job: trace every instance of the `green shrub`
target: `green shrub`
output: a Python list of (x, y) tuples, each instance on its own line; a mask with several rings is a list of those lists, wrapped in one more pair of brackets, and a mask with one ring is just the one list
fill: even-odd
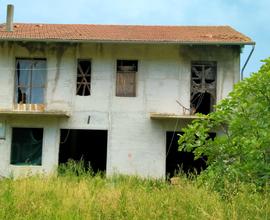
[[(234, 89), (227, 98), (221, 101), (216, 107), (216, 111), (206, 115), (201, 115), (203, 119), (194, 120), (193, 123), (184, 129), (185, 134), (180, 137), (179, 142), (179, 150), (193, 151), (197, 158), (203, 156), (207, 156), (208, 160), (208, 168), (200, 175), (199, 179), (203, 182), (211, 186), (220, 191), (224, 191), (227, 185), (231, 185), (227, 188), (232, 188), (232, 192), (236, 190), (239, 184), (244, 183), (248, 184), (251, 190), (262, 190), (270, 182), (270, 85), (270, 57), (265, 61), (265, 63), (257, 73), (253, 73), (251, 77), (247, 78), (235, 85)], [(214, 140), (210, 139), (208, 133), (214, 130), (219, 130), (223, 133), (217, 136)]]

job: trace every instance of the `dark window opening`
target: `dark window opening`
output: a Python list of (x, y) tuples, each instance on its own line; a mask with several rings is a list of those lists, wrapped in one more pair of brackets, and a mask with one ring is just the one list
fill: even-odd
[(59, 160), (59, 164), (68, 162), (68, 160), (83, 161), (86, 168), (90, 165), (94, 172), (102, 171), (106, 171), (107, 149), (107, 130), (79, 130), (61, 129), (60, 145)]
[(21, 104), (43, 104), (44, 102), (45, 79), (46, 77), (46, 60), (44, 59), (16, 59), (16, 73), (15, 98), (15, 102)]
[(196, 110), (195, 113), (199, 113), (206, 114), (210, 113), (212, 111), (212, 107), (211, 103), (215, 102), (214, 101), (209, 93), (205, 92), (206, 93), (199, 93), (195, 94), (192, 101), (191, 101)]
[(89, 60), (78, 60), (77, 67), (77, 86), (76, 95), (81, 96), (89, 96), (91, 93), (91, 61)]
[[(183, 135), (183, 132), (166, 132), (166, 176), (170, 178), (171, 177), (172, 177), (180, 171), (186, 173), (184, 174), (188, 174), (193, 173), (198, 174), (207, 167), (206, 163), (207, 159), (206, 157), (200, 158), (196, 160), (194, 159), (194, 155), (192, 152), (178, 151), (178, 143), (179, 135)], [(210, 138), (213, 138), (217, 135), (214, 133), (209, 133)]]
[(196, 113), (200, 113), (207, 114), (213, 111), (213, 106), (215, 105), (216, 101), (216, 77), (217, 67), (216, 62), (192, 62), (191, 67), (191, 103), (191, 111), (193, 114)]
[(116, 96), (125, 97), (135, 97), (136, 95), (136, 73), (138, 70), (138, 61), (136, 60), (117, 60), (117, 67), (116, 86)]
[(117, 60), (117, 72), (121, 72), (130, 71), (137, 72), (138, 68), (138, 61), (136, 60)]
[(41, 128), (13, 128), (12, 133), (11, 157), (11, 164), (16, 165), (41, 165), (42, 161), (42, 151), (43, 133), (43, 129)]

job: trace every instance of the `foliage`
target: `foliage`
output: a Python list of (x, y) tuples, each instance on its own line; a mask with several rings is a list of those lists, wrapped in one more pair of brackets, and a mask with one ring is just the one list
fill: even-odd
[(113, 176), (105, 178), (100, 175), (90, 175), (80, 164), (70, 163), (65, 168), (63, 166), (61, 175), (48, 177), (44, 176), (35, 176), (13, 180), (7, 179), (0, 181), (0, 219), (10, 219), (14, 220), (19, 219), (266, 219), (270, 214), (268, 206), (270, 202), (270, 194), (255, 193), (251, 194), (244, 190), (237, 195), (231, 197), (229, 202), (221, 199), (218, 193), (212, 192), (205, 187), (198, 187), (196, 182), (180, 177), (177, 185), (172, 185), (162, 180), (148, 179), (144, 179), (134, 176)]
[[(208, 168), (203, 172), (199, 179), (205, 180), (220, 191), (227, 183), (232, 183), (245, 182), (254, 185), (255, 191), (268, 184), (270, 179), (270, 58), (264, 60), (265, 63), (257, 73), (253, 73), (251, 77), (247, 78), (235, 85), (234, 89), (227, 98), (221, 101), (216, 107), (216, 111), (209, 114), (200, 119), (196, 120), (184, 130), (185, 134), (179, 138), (179, 150), (193, 151), (198, 159), (203, 155), (208, 157)], [(219, 129), (219, 135), (213, 140), (209, 138), (208, 132)]]
[(58, 175), (62, 175), (67, 177), (68, 176), (72, 176), (70, 177), (77, 176), (85, 176), (83, 175), (89, 176), (93, 176), (94, 174), (94, 173), (89, 163), (88, 167), (87, 165), (86, 167), (85, 164), (84, 160), (76, 161), (71, 159), (66, 163), (60, 164), (58, 167), (57, 171)]

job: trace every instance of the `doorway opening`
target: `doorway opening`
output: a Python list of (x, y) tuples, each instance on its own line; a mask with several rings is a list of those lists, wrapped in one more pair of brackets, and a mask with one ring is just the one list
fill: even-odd
[(101, 171), (102, 172), (106, 172), (107, 150), (107, 138), (108, 134), (107, 130), (85, 130), (65, 129), (61, 129), (59, 157), (59, 164), (67, 163), (69, 159), (70, 160), (78, 161), (82, 160), (86, 169), (90, 165), (94, 173)]
[[(200, 158), (196, 160), (194, 159), (194, 155), (192, 152), (178, 151), (178, 143), (179, 135), (183, 135), (183, 132), (166, 132), (166, 176), (169, 178), (173, 177), (176, 174), (180, 171), (188, 175), (192, 173), (199, 174), (202, 170), (206, 169), (207, 165), (206, 163), (207, 159), (206, 157)], [(210, 138), (214, 138), (216, 135), (216, 133), (209, 133)]]
[(210, 93), (206, 92), (204, 93), (199, 93), (195, 94), (193, 100), (191, 100), (191, 102), (194, 107), (195, 111), (194, 113), (196, 113), (209, 114), (212, 110), (212, 104), (213, 102), (211, 98), (212, 98)]

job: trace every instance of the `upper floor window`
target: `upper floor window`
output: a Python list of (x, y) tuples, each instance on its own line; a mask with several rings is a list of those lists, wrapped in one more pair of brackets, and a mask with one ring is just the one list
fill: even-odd
[(198, 113), (207, 114), (213, 111), (213, 106), (215, 105), (216, 101), (216, 83), (217, 67), (217, 63), (215, 62), (211, 62), (207, 61), (205, 62), (200, 61), (196, 62), (192, 62), (191, 65), (191, 109), (192, 113)]
[(138, 61), (136, 60), (117, 60), (117, 66), (116, 85), (116, 96), (127, 97), (135, 97), (136, 95), (136, 73), (138, 70)]
[(45, 78), (46, 80), (46, 60), (44, 59), (16, 59), (16, 72), (15, 77), (16, 81), (15, 86), (15, 102), (21, 104), (43, 104), (44, 102)]
[(91, 61), (89, 60), (78, 60), (77, 65), (77, 84), (76, 95), (81, 96), (89, 96), (91, 93)]

